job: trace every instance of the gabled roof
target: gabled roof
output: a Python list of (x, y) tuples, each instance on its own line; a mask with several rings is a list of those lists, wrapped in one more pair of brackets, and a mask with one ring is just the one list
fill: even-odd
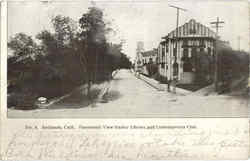
[[(202, 24), (198, 22), (194, 19), (192, 19), (187, 22), (179, 27), (178, 28), (178, 37), (208, 37), (215, 38), (216, 34), (216, 33), (209, 28)], [(172, 31), (167, 35), (166, 34), (165, 38), (172, 38), (176, 37), (176, 35), (177, 29), (176, 29)]]

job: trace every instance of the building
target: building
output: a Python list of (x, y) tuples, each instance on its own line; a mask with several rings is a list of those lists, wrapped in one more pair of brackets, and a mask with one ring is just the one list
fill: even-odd
[(138, 41), (137, 44), (136, 52), (135, 63), (135, 71), (140, 72), (142, 70), (143, 62), (140, 60), (142, 60), (142, 56), (141, 53), (144, 52), (144, 43), (142, 41)]
[(158, 50), (156, 49), (152, 49), (154, 50), (145, 51), (140, 53), (140, 60), (142, 63), (141, 71), (140, 72), (146, 75), (152, 75), (152, 74), (157, 72), (157, 69), (154, 73), (153, 70), (153, 65), (155, 65), (156, 67), (157, 61), (157, 56)]
[[(158, 69), (159, 74), (165, 78), (173, 80), (174, 78), (178, 79), (178, 82), (182, 84), (190, 84), (194, 83), (202, 77), (206, 79), (205, 81), (211, 81), (213, 78), (213, 65), (215, 56), (214, 51), (216, 33), (204, 25), (197, 22), (192, 18), (190, 21), (170, 32), (167, 36), (163, 37), (158, 47), (157, 59)], [(200, 75), (202, 72), (202, 76)]]
[(143, 65), (145, 65), (151, 63), (156, 63), (157, 59), (157, 51), (158, 53), (157, 49), (152, 49), (154, 50), (146, 51), (140, 53), (141, 57), (140, 56)]

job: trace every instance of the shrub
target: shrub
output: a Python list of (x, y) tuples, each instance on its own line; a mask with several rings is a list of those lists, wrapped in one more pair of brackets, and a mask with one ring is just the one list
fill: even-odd
[(14, 105), (15, 109), (28, 110), (35, 109), (39, 107), (36, 104), (36, 96), (32, 94), (15, 93), (11, 94), (8, 95), (7, 104), (8, 108), (13, 107)]

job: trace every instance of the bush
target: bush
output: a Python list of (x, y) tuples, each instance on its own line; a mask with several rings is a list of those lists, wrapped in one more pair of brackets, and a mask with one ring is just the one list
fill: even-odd
[(36, 104), (36, 96), (32, 94), (15, 93), (11, 94), (8, 95), (7, 104), (8, 108), (13, 107), (14, 105), (15, 109), (27, 110), (30, 110), (38, 108), (38, 106)]
[(248, 77), (249, 71), (249, 56), (247, 53), (240, 51), (231, 50), (227, 50), (223, 49), (225, 50), (221, 50), (219, 54), (220, 54), (219, 60), (221, 65), (220, 66), (220, 80), (223, 80), (224, 77), (228, 77), (227, 76), (229, 72), (231, 74), (233, 79), (238, 79), (242, 77)]

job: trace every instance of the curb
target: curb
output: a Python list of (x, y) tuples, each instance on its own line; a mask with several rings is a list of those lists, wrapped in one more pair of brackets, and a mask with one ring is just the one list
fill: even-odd
[(146, 76), (141, 75), (138, 77), (139, 76), (135, 76), (136, 78), (141, 80), (145, 82), (145, 83), (149, 85), (155, 89), (159, 91), (163, 91), (165, 90), (159, 87), (157, 86), (159, 85), (156, 85), (149, 81), (144, 78)]
[[(148, 78), (145, 76), (140, 74), (140, 77), (139, 77), (135, 75), (135, 77), (139, 79), (144, 81), (144, 82), (148, 84), (152, 87), (158, 90), (159, 91), (166, 91), (165, 85), (167, 84), (160, 84), (158, 81), (154, 80), (148, 80), (152, 78)], [(184, 94), (184, 95), (193, 93), (193, 92), (186, 90), (176, 87), (176, 93), (174, 94)], [(170, 86), (171, 92), (167, 92), (169, 93), (173, 93), (172, 90), (173, 90), (173, 86)], [(151, 82), (154, 81), (156, 82)]]

